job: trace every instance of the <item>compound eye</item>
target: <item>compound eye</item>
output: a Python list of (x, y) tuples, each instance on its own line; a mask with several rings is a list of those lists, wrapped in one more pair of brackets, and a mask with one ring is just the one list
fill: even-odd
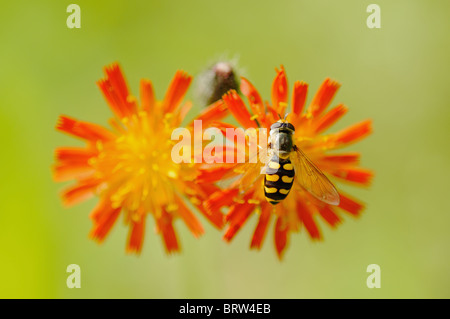
[(290, 123), (287, 123), (287, 128), (293, 131), (295, 131), (295, 127)]

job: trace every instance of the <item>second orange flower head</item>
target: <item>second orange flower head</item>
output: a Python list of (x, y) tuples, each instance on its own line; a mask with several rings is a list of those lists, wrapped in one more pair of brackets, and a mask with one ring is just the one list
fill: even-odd
[[(223, 100), (237, 121), (245, 128), (264, 128), (268, 130), (288, 111), (287, 121), (294, 126), (293, 141), (294, 145), (304, 152), (314, 165), (334, 182), (339, 180), (362, 186), (368, 185), (372, 177), (372, 171), (359, 167), (360, 154), (353, 152), (330, 152), (340, 149), (365, 137), (371, 132), (371, 121), (367, 120), (351, 126), (339, 132), (328, 134), (323, 134), (347, 112), (347, 107), (341, 104), (326, 110), (340, 85), (328, 78), (324, 81), (307, 108), (305, 107), (308, 87), (306, 83), (297, 81), (294, 85), (290, 111), (288, 107), (288, 88), (285, 70), (282, 66), (274, 78), (271, 93), (271, 103), (264, 103), (259, 93), (247, 79), (241, 78), (241, 91), (247, 99), (251, 112), (247, 109), (245, 102), (234, 90), (223, 96)], [(226, 219), (229, 225), (224, 236), (225, 240), (230, 241), (253, 213), (257, 213), (259, 217), (251, 243), (251, 248), (260, 248), (271, 218), (275, 218), (274, 238), (276, 250), (280, 259), (285, 249), (291, 232), (305, 228), (312, 239), (321, 239), (317, 218), (321, 218), (333, 228), (341, 222), (340, 212), (346, 212), (357, 217), (364, 207), (362, 203), (339, 190), (340, 199), (333, 201), (337, 206), (319, 200), (306, 190), (312, 187), (303, 187), (298, 183), (294, 183), (287, 197), (273, 206), (267, 199), (267, 192), (278, 191), (274, 188), (266, 189), (264, 175), (260, 170), (262, 163), (252, 164), (238, 164), (231, 167), (227, 164), (219, 165), (202, 174), (201, 178), (206, 181), (218, 180), (231, 174), (239, 177), (230, 186), (213, 194), (204, 206), (210, 211), (217, 211), (224, 207), (230, 207)], [(227, 128), (237, 128), (227, 123), (217, 122), (213, 124), (225, 132)], [(258, 140), (259, 147), (264, 151), (269, 141), (267, 137)], [(235, 145), (241, 150), (250, 148), (248, 137), (242, 145)], [(295, 166), (296, 174), (309, 174), (305, 170), (301, 171)], [(305, 176), (295, 176), (296, 180), (305, 179)], [(285, 176), (286, 182), (291, 177)], [(288, 192), (282, 188), (281, 192)]]

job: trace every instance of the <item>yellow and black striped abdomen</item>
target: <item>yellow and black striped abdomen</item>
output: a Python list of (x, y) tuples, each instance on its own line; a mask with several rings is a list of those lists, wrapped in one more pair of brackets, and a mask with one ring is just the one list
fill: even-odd
[(286, 198), (292, 186), (295, 173), (293, 166), (289, 158), (285, 159), (280, 159), (277, 155), (273, 155), (269, 162), (267, 163), (264, 182), (264, 188), (265, 196), (269, 203), (276, 205), (281, 201)]

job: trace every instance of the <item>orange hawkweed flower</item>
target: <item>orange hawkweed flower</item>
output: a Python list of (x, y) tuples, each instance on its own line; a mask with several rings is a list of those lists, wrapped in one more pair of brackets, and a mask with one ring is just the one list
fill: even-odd
[[(212, 212), (227, 206), (229, 210), (226, 219), (229, 225), (224, 236), (225, 241), (230, 241), (252, 214), (257, 213), (259, 218), (251, 243), (251, 248), (260, 249), (270, 220), (275, 217), (275, 248), (280, 259), (288, 243), (289, 234), (294, 231), (299, 231), (302, 224), (312, 239), (322, 239), (316, 218), (321, 218), (332, 227), (336, 227), (342, 220), (339, 214), (343, 211), (355, 216), (359, 215), (364, 207), (363, 203), (340, 191), (340, 205), (334, 206), (320, 201), (295, 183), (288, 196), (277, 205), (271, 205), (264, 197), (264, 175), (260, 171), (261, 164), (246, 164), (237, 164), (230, 168), (229, 164), (224, 164), (202, 172), (201, 179), (210, 182), (216, 178), (226, 176), (231, 169), (237, 175), (245, 168), (246, 174), (234, 181), (230, 186), (215, 193), (204, 204), (205, 208)], [(330, 110), (326, 110), (340, 85), (326, 78), (305, 111), (305, 104), (308, 87), (306, 83), (297, 81), (294, 85), (290, 112), (286, 120), (295, 126), (294, 142), (312, 161), (320, 169), (333, 180), (338, 180), (364, 186), (368, 185), (373, 175), (370, 170), (359, 167), (360, 154), (353, 152), (329, 153), (331, 151), (340, 149), (365, 137), (371, 132), (371, 120), (366, 120), (333, 134), (323, 134), (349, 110), (341, 103)], [(259, 93), (247, 79), (241, 78), (241, 91), (247, 98), (252, 114), (247, 108), (245, 103), (235, 91), (231, 91), (224, 95), (222, 99), (238, 122), (245, 128), (264, 128), (269, 129), (271, 125), (279, 120), (279, 115), (283, 116), (288, 108), (288, 87), (285, 71), (282, 66), (277, 73), (272, 85), (272, 103), (264, 103)], [(217, 122), (213, 124), (223, 130), (235, 126), (225, 123)], [(249, 147), (247, 138), (244, 145), (236, 145), (242, 150)], [(263, 141), (257, 141), (265, 148), (268, 142), (267, 138)]]
[[(100, 198), (90, 217), (94, 224), (90, 236), (99, 242), (103, 241), (122, 211), (125, 223), (129, 226), (128, 242), (126, 248), (128, 252), (139, 253), (142, 249), (146, 220), (149, 214), (154, 218), (157, 231), (161, 235), (167, 252), (174, 252), (180, 249), (173, 223), (174, 219), (181, 218), (195, 237), (200, 236), (204, 231), (202, 226), (187, 204), (186, 199), (196, 206), (219, 230), (223, 225), (223, 215), (219, 212), (208, 212), (200, 204), (218, 189), (215, 185), (206, 183), (200, 185), (194, 181), (199, 173), (195, 165), (188, 163), (175, 164), (171, 159), (171, 151), (175, 142), (170, 139), (173, 129), (180, 126), (192, 104), (182, 102), (192, 78), (181, 70), (176, 73), (162, 101), (156, 100), (152, 84), (149, 80), (143, 79), (140, 84), (140, 105), (135, 97), (131, 95), (126, 82), (118, 63), (105, 68), (106, 77), (97, 83), (114, 115), (109, 121), (110, 128), (64, 116), (60, 116), (56, 129), (86, 141), (86, 147), (61, 147), (56, 149), (56, 163), (53, 170), (55, 181), (76, 180), (75, 184), (62, 192), (62, 199), (66, 205), (72, 205), (96, 195)], [(206, 122), (220, 119), (227, 114), (223, 102), (219, 101), (203, 111), (197, 118)]]

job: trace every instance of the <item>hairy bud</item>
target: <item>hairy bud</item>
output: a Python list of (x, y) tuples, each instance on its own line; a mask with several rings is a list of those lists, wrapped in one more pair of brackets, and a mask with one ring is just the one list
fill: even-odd
[(211, 67), (206, 70), (199, 75), (197, 85), (197, 92), (199, 101), (205, 105), (209, 105), (221, 99), (223, 95), (230, 90), (233, 89), (239, 92), (239, 78), (236, 73), (236, 69), (231, 62), (221, 61), (216, 63)]

